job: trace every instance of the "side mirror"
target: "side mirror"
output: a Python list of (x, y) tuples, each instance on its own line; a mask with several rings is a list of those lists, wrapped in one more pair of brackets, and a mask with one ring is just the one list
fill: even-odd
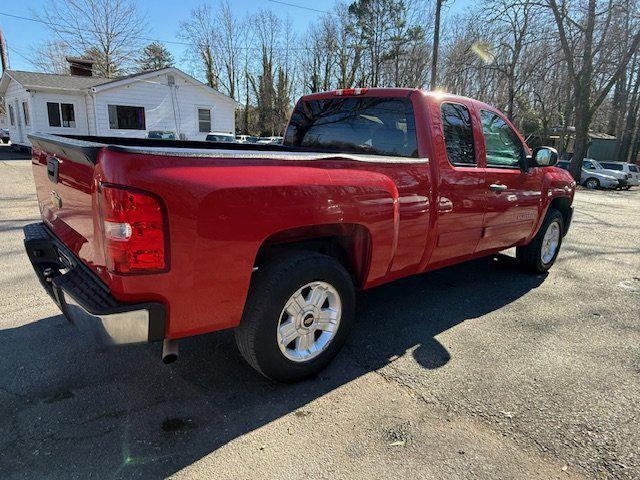
[(558, 161), (558, 154), (555, 148), (543, 146), (535, 149), (533, 153), (533, 166), (540, 167), (555, 166)]

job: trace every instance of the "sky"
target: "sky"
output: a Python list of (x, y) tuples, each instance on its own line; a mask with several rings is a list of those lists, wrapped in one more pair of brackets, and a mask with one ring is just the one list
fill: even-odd
[[(11, 70), (35, 70), (29, 59), (34, 47), (48, 40), (52, 33), (42, 24), (10, 17), (2, 14), (8, 14), (31, 18), (47, 0), (24, 0), (20, 2), (14, 1), (3, 1), (0, 5), (0, 26), (9, 49), (8, 53)], [(160, 40), (181, 41), (177, 36), (180, 21), (186, 19), (192, 9), (204, 3), (216, 6), (218, 1), (188, 0), (138, 0), (137, 4), (147, 20), (149, 28), (149, 37)], [(228, 0), (232, 10), (240, 17), (257, 12), (262, 9), (270, 9), (282, 17), (289, 17), (296, 32), (304, 32), (308, 26), (323, 15), (322, 13), (286, 5), (271, 0)], [(311, 7), (318, 10), (331, 11), (338, 0), (283, 0), (288, 3)], [(177, 67), (181, 67), (185, 46), (166, 44), (176, 60)], [(452, 13), (472, 3), (474, 0), (454, 0), (448, 10)]]

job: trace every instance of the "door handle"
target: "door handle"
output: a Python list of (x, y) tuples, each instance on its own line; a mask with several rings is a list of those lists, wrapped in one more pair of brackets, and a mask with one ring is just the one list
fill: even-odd
[(503, 191), (508, 189), (507, 185), (501, 184), (491, 184), (488, 188), (492, 191)]

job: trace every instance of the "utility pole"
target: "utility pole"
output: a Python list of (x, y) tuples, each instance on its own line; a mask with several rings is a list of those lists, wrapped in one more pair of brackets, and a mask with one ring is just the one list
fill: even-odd
[(441, 10), (444, 0), (436, 0), (435, 20), (434, 31), (433, 44), (432, 61), (431, 70), (430, 89), (435, 90), (437, 86), (437, 72), (438, 52), (439, 48), (440, 26)]
[(8, 69), (9, 65), (8, 64), (8, 60), (6, 50), (6, 44), (3, 36), (1, 28), (0, 31), (0, 60), (2, 69), (2, 73), (3, 72)]

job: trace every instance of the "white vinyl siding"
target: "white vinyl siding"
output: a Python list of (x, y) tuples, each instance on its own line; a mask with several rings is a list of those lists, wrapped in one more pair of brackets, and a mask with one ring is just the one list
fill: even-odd
[[(4, 98), (6, 111), (8, 116), (13, 112), (13, 122), (9, 122), (8, 128), (11, 141), (16, 144), (25, 145), (29, 145), (26, 135), (34, 130), (33, 108), (31, 102), (31, 95), (19, 84), (11, 79)], [(24, 118), (23, 105), (26, 102), (29, 115), (30, 125), (25, 125)]]
[[(84, 92), (79, 92), (75, 94), (48, 92), (37, 92), (33, 94), (32, 109), (32, 127), (34, 132), (41, 132), (57, 134), (68, 134), (85, 135), (89, 134), (87, 112)], [(49, 119), (47, 103), (57, 104), (58, 111), (60, 114), (60, 127), (49, 126)], [(73, 109), (73, 120), (71, 119), (70, 112), (71, 108)], [(67, 107), (62, 105), (70, 105), (73, 107)]]
[[(211, 121), (210, 130), (235, 134), (235, 104), (229, 99), (213, 93), (204, 86), (178, 74), (174, 74), (175, 87), (167, 86), (167, 74), (160, 74), (147, 79), (100, 91), (94, 92), (96, 111), (96, 135), (145, 137), (148, 131), (157, 130), (181, 133), (191, 140), (204, 140), (207, 132), (199, 132), (198, 108), (211, 108)], [(123, 105), (145, 107), (145, 130), (111, 129), (109, 125), (108, 105)]]

